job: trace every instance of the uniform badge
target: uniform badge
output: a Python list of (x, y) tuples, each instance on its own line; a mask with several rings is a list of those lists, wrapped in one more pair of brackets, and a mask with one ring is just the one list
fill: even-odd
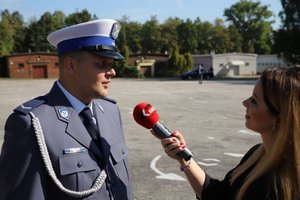
[(60, 109), (59, 108), (59, 113), (62, 118), (67, 119), (68, 119), (69, 115), (68, 111), (65, 107)]

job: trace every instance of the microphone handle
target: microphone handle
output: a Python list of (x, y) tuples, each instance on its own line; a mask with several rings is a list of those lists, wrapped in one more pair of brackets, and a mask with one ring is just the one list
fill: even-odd
[[(152, 129), (158, 138), (159, 137), (161, 139), (169, 138), (172, 137), (171, 133), (164, 125), (159, 122), (157, 122), (152, 128)], [(193, 155), (191, 151), (187, 148), (185, 148), (185, 149), (177, 154), (178, 155), (183, 158), (184, 158), (185, 161), (191, 160), (190, 159)]]

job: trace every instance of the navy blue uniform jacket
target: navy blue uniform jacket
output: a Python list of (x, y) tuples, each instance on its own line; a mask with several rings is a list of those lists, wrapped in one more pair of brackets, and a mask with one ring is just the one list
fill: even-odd
[[(40, 154), (36, 138), (29, 113), (32, 112), (35, 116), (39, 118), (53, 167), (58, 178), (67, 189), (78, 191), (87, 190), (91, 187), (103, 166), (107, 166), (108, 182), (102, 186), (100, 190), (88, 196), (80, 199), (91, 199), (104, 200), (108, 199), (108, 191), (112, 190), (115, 200), (133, 200), (133, 196), (127, 157), (128, 155), (128, 150), (125, 144), (120, 115), (119, 110), (115, 102), (105, 99), (93, 100), (93, 107), (100, 131), (102, 147), (102, 156), (98, 147), (92, 140), (78, 115), (72, 107), (68, 100), (55, 83), (52, 89), (47, 95), (39, 97), (21, 105), (9, 116), (5, 125), (5, 132), (4, 141), (0, 158), (0, 200), (28, 200), (59, 199), (64, 200), (77, 199), (67, 195), (59, 190), (47, 173)], [(64, 150), (71, 148), (76, 148), (87, 149), (82, 152), (66, 154)]]

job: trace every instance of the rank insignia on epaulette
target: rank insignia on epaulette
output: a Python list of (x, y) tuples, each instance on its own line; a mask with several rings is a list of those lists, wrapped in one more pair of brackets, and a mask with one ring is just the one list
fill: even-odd
[(65, 108), (62, 108), (58, 110), (61, 117), (65, 119), (68, 119), (69, 115), (67, 108), (63, 107)]
[(23, 109), (27, 109), (28, 110), (33, 108), (29, 106), (24, 106), (24, 105), (23, 103), (20, 107)]

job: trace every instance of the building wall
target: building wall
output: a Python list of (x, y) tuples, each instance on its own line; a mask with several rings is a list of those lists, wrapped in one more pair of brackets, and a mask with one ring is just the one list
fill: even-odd
[(11, 78), (57, 78), (59, 74), (58, 63), (58, 58), (56, 54), (50, 53), (30, 53), (26, 54), (19, 54), (7, 56), (7, 60), (8, 76)]
[(194, 55), (193, 58), (194, 65), (198, 64), (199, 63), (203, 63), (203, 66), (208, 68), (212, 67), (215, 76), (228, 76), (243, 75), (256, 74), (256, 65), (257, 55), (255, 54), (230, 53), (229, 53), (227, 54), (222, 54), (200, 55)]
[(153, 54), (131, 54), (128, 60), (128, 65), (131, 66), (136, 66), (139, 71), (146, 77), (154, 77), (156, 73), (156, 71), (158, 71), (161, 69), (157, 69), (156, 64), (158, 62), (167, 63), (169, 58), (169, 55)]
[(278, 56), (273, 54), (274, 55), (258, 55), (257, 60), (257, 73), (261, 73), (263, 71), (267, 68), (274, 67), (283, 67), (288, 65), (284, 60), (283, 58), (279, 58)]
[(208, 69), (213, 66), (213, 62), (212, 57), (211, 55), (194, 55), (196, 56), (192, 56), (193, 60), (193, 67), (199, 67), (197, 66), (202, 65), (203, 68), (207, 68)]

